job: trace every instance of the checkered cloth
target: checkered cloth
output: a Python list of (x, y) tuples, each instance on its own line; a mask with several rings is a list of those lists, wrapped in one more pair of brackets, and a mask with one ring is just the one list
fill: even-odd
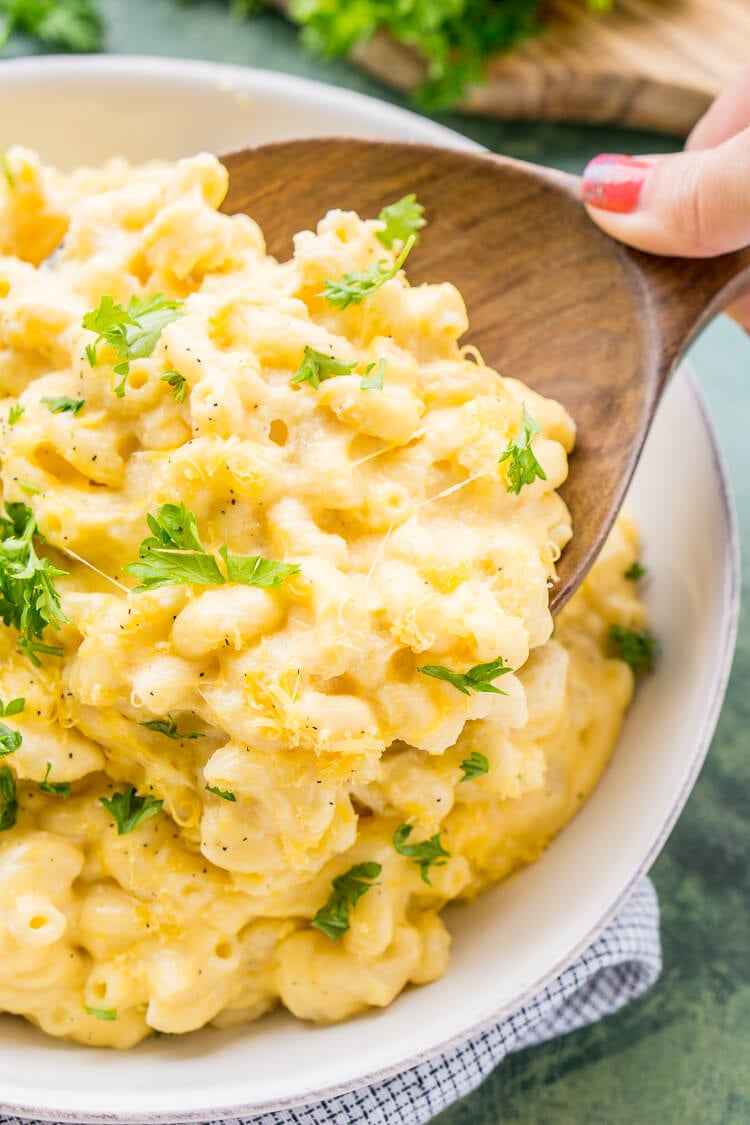
[[(418, 1066), (372, 1086), (300, 1108), (271, 1112), (248, 1118), (225, 1119), (225, 1125), (415, 1125), (422, 1125), (449, 1105), (471, 1092), (506, 1055), (587, 1025), (617, 1010), (655, 983), (661, 968), (658, 903), (651, 882), (644, 878), (598, 939), (569, 967), (521, 1010), (474, 1037)], [(0, 1117), (0, 1125), (23, 1125), (16, 1119)]]
[(271, 1112), (248, 1118), (232, 1118), (225, 1125), (414, 1125), (422, 1125), (446, 1107), (474, 1090), (505, 1056), (592, 1023), (637, 997), (655, 982), (661, 970), (658, 902), (651, 881), (643, 879), (598, 939), (567, 969), (519, 1011), (456, 1047), (392, 1078), (338, 1097), (295, 1109)]

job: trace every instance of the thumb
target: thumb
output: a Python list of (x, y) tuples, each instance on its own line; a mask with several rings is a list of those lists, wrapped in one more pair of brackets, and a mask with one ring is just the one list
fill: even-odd
[(712, 149), (686, 152), (665, 156), (637, 157), (604, 154), (593, 159), (584, 171), (582, 193), (590, 217), (608, 234), (636, 248), (654, 253), (687, 257), (709, 257), (750, 245), (750, 127)]

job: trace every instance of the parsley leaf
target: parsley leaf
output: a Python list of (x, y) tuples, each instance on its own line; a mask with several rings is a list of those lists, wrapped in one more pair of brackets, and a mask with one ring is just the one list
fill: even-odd
[(85, 1010), (87, 1014), (103, 1021), (115, 1021), (118, 1017), (116, 1009), (102, 1009), (85, 1006)]
[(16, 824), (17, 805), (16, 790), (14, 777), (9, 767), (3, 765), (0, 769), (0, 832), (10, 829)]
[[(381, 358), (376, 366), (375, 362), (370, 364), (365, 368), (365, 372), (360, 381), (360, 388), (363, 390), (383, 390), (384, 386), (384, 377), (386, 370), (386, 360)], [(375, 373), (371, 375), (370, 373), (375, 368)]]
[(381, 874), (382, 865), (376, 862), (363, 862), (352, 867), (345, 873), (332, 880), (332, 891), (326, 903), (317, 911), (310, 925), (319, 930), (332, 940), (339, 940), (350, 927), (349, 914), (361, 898), (373, 885), (372, 881)]
[(330, 305), (341, 310), (346, 309), (351, 303), (359, 303), (382, 287), (386, 282), (395, 278), (417, 241), (417, 236), (413, 233), (407, 240), (395, 261), (391, 263), (384, 259), (378, 260), (365, 271), (353, 271), (336, 280), (324, 279), (324, 289), (319, 295), (324, 297)]
[(540, 426), (523, 405), (522, 412), (522, 426), (518, 436), (510, 441), (506, 449), (499, 459), (500, 464), (507, 461), (507, 491), (518, 495), (524, 486), (532, 483), (536, 478), (547, 480), (546, 474), (537, 460), (531, 447), (532, 438), (541, 432)]
[(31, 508), (22, 503), (5, 503), (5, 515), (0, 514), (0, 618), (5, 625), (14, 627), (22, 634), (17, 645), (39, 666), (36, 653), (52, 651), (56, 655), (63, 651), (54, 646), (47, 646), (37, 641), (47, 626), (57, 627), (70, 621), (61, 610), (60, 596), (53, 580), (68, 573), (58, 569), (46, 558), (41, 558), (36, 554), (34, 539), (41, 539)]
[(15, 426), (25, 412), (25, 407), (20, 404), (15, 404), (10, 407), (8, 415), (7, 422), (10, 427)]
[(20, 488), (26, 493), (32, 495), (40, 494), (41, 490), (35, 483), (24, 480), (19, 480), (18, 483)]
[(647, 568), (641, 564), (640, 560), (635, 560), (624, 573), (624, 578), (630, 581), (636, 582), (645, 577), (648, 572)]
[(287, 578), (301, 571), (298, 565), (283, 563), (260, 556), (240, 556), (229, 554), (227, 546), (222, 546), (219, 552), (225, 562), (228, 582), (234, 582), (262, 588), (279, 588)]
[(476, 665), (464, 673), (459, 673), (440, 665), (427, 665), (418, 667), (417, 671), (425, 675), (448, 682), (464, 694), (469, 695), (472, 691), (507, 695), (502, 690), (494, 686), (492, 681), (497, 678), (514, 670), (505, 664), (501, 655), (495, 661)]
[(150, 730), (164, 735), (172, 739), (179, 740), (192, 740), (204, 737), (203, 732), (179, 732), (175, 721), (170, 714), (166, 720), (154, 720), (141, 722), (140, 725)]
[(118, 835), (123, 835), (131, 832), (141, 824), (158, 813), (162, 807), (164, 800), (156, 799), (150, 795), (142, 797), (137, 794), (134, 786), (130, 786), (123, 792), (114, 793), (112, 798), (100, 797), (99, 802), (109, 811), (116, 823)]
[(393, 843), (396, 850), (402, 856), (413, 859), (416, 864), (420, 867), (421, 877), (426, 884), (431, 885), (429, 870), (431, 866), (441, 867), (445, 865), (445, 861), (451, 854), (442, 847), (439, 833), (416, 844), (410, 844), (406, 843), (414, 828), (407, 824), (402, 824), (397, 828), (393, 838)]
[(489, 772), (489, 761), (485, 755), (474, 750), (465, 760), (461, 762), (461, 768), (464, 774), (460, 782), (465, 782)]
[(417, 232), (426, 225), (426, 221), (423, 217), (424, 207), (416, 201), (416, 195), (412, 193), (383, 208), (378, 217), (385, 224), (385, 228), (381, 231), (376, 232), (377, 239), (388, 249), (392, 249), (395, 241), (406, 242), (409, 237), (413, 235), (418, 239)]
[(216, 796), (224, 800), (232, 803), (236, 802), (236, 795), (232, 792), (227, 790), (223, 790), (217, 787), (206, 784), (205, 789)]
[[(0, 722), (0, 757), (4, 757), (15, 752), (21, 746), (23, 739), (21, 733), (4, 723)], [(6, 706), (0, 700), (0, 715), (4, 717), (11, 717), (22, 712), (26, 703), (24, 698), (11, 699)]]
[(350, 374), (356, 365), (356, 363), (347, 364), (337, 360), (332, 356), (317, 351), (307, 345), (304, 350), (302, 362), (291, 379), (291, 383), (296, 384), (308, 383), (317, 391), (321, 382), (337, 376)]
[(25, 698), (20, 697), (10, 700), (6, 706), (0, 700), (0, 716), (5, 717), (10, 717), (23, 712), (25, 705)]
[(171, 393), (172, 397), (179, 403), (184, 403), (187, 391), (187, 386), (185, 378), (175, 370), (168, 370), (160, 376), (160, 380), (165, 382), (172, 388)]
[(41, 402), (48, 405), (49, 411), (54, 414), (69, 412), (76, 416), (78, 415), (85, 405), (85, 400), (74, 400), (66, 396), (59, 396), (57, 397), (42, 397)]
[(277, 588), (290, 576), (299, 572), (300, 566), (279, 562), (259, 556), (242, 556), (230, 554), (226, 544), (221, 547), (219, 553), (226, 567), (226, 577), (222, 572), (214, 555), (205, 551), (198, 534), (195, 514), (182, 504), (163, 504), (156, 517), (150, 514), (146, 518), (153, 535), (141, 543), (138, 562), (128, 564), (122, 569), (141, 581), (135, 592), (180, 584), (221, 585), (234, 582), (262, 588)]
[(608, 646), (610, 654), (630, 665), (634, 672), (644, 671), (652, 674), (657, 651), (657, 640), (648, 630), (634, 630), (623, 626), (611, 625), (608, 635)]
[(71, 795), (71, 784), (66, 782), (60, 783), (53, 783), (48, 780), (51, 770), (51, 764), (48, 760), (46, 764), (46, 771), (43, 781), (38, 784), (39, 789), (48, 794), (57, 796), (68, 799)]
[(182, 308), (184, 302), (177, 300), (168, 300), (161, 293), (150, 297), (131, 297), (127, 310), (120, 304), (114, 302), (111, 296), (103, 296), (97, 309), (84, 315), (82, 322), (82, 327), (98, 334), (94, 343), (86, 346), (86, 354), (92, 368), (98, 364), (97, 350), (99, 343), (104, 341), (114, 350), (120, 362), (114, 365), (113, 371), (122, 377), (114, 389), (117, 397), (124, 397), (131, 360), (151, 357), (164, 328), (170, 323), (183, 315)]

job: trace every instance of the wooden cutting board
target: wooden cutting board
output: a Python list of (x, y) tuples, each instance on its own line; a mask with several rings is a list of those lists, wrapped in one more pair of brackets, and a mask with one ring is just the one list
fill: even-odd
[[(587, 12), (583, 0), (550, 0), (547, 9), (547, 27), (542, 35), (491, 61), (486, 85), (472, 87), (458, 109), (505, 119), (552, 119), (614, 124), (681, 135), (686, 133), (733, 74), (750, 59), (750, 0), (615, 0), (614, 12), (597, 16)], [(425, 76), (424, 65), (415, 53), (380, 32), (372, 42), (355, 50), (354, 59), (384, 82), (402, 90), (412, 90)]]

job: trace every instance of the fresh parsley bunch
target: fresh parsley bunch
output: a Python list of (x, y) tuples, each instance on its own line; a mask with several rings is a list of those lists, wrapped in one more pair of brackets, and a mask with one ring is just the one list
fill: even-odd
[(102, 22), (95, 0), (0, 0), (0, 49), (4, 47), (11, 35), (16, 31), (36, 39), (45, 46), (58, 50), (83, 53), (96, 51), (101, 46)]

